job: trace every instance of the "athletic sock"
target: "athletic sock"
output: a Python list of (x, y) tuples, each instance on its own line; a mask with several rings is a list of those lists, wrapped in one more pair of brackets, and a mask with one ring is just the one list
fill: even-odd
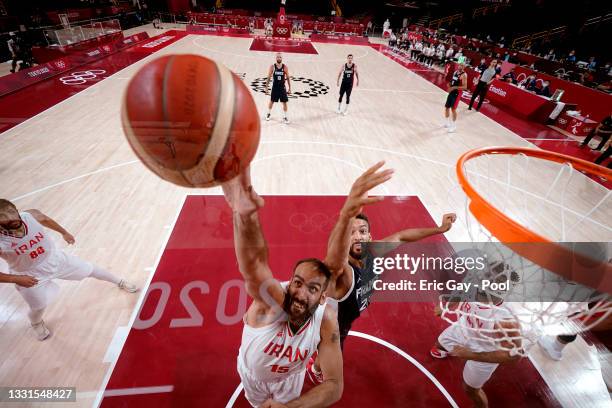
[(105, 281), (118, 285), (121, 279), (120, 278), (105, 270), (97, 266), (94, 266), (91, 276), (91, 277), (96, 279)]
[(42, 317), (45, 310), (44, 307), (43, 309), (31, 310), (28, 313), (28, 317), (32, 325), (34, 325), (38, 324), (42, 321)]

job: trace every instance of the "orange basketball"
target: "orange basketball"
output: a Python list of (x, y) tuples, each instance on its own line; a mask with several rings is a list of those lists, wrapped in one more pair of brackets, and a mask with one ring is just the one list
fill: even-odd
[(122, 123), (125, 134), (134, 152), (148, 168), (165, 180), (185, 187), (210, 187), (234, 178), (247, 167), (256, 153), (260, 136), (260, 119), (252, 96), (241, 80), (224, 66), (212, 60), (197, 55), (169, 55), (157, 59), (147, 64), (131, 79), (124, 96), (122, 108)]

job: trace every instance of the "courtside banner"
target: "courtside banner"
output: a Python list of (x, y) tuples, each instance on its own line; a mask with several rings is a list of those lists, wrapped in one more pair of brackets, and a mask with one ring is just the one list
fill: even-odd
[[(508, 245), (490, 242), (478, 243), (422, 243), (363, 243), (359, 249), (352, 249), (354, 258), (361, 257), (362, 266), (360, 275), (362, 296), (374, 302), (437, 302), (441, 296), (464, 302), (482, 302), (489, 297), (491, 302), (591, 302), (612, 300), (612, 285), (609, 277), (612, 273), (612, 265), (608, 262), (612, 255), (612, 242), (542, 243), (515, 243)], [(546, 254), (553, 253), (552, 246), (563, 245), (567, 250), (567, 258), (547, 259)], [(551, 270), (547, 270), (531, 260), (544, 261)]]
[(13, 92), (51, 77), (55, 75), (69, 71), (85, 64), (93, 62), (126, 48), (131, 47), (139, 42), (149, 38), (148, 33), (142, 32), (125, 38), (121, 38), (107, 44), (76, 53), (30, 68), (0, 78), (0, 96)]

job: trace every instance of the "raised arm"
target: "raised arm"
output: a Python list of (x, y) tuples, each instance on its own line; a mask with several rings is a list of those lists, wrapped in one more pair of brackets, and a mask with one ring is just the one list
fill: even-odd
[(351, 242), (351, 235), (352, 221), (362, 210), (365, 205), (369, 205), (381, 201), (384, 197), (368, 197), (368, 191), (390, 179), (393, 173), (392, 169), (379, 171), (385, 162), (381, 161), (367, 170), (356, 180), (352, 186), (346, 201), (341, 211), (337, 222), (329, 237), (327, 253), (325, 263), (336, 277), (344, 271), (348, 267), (348, 258)]
[(264, 204), (263, 199), (256, 193), (251, 184), (249, 167), (242, 174), (222, 186), (225, 197), (233, 212), (234, 240), (235, 250), (240, 272), (244, 279), (247, 292), (253, 299), (266, 302), (260, 290), (263, 284), (267, 285), (267, 292), (277, 304), (282, 304), (285, 296), (279, 282), (274, 280), (268, 264), (268, 247), (262, 231), (257, 212)]
[(286, 404), (287, 408), (323, 407), (327, 407), (336, 402), (341, 398), (343, 391), (343, 363), (342, 352), (340, 346), (340, 338), (339, 327), (336, 313), (330, 306), (326, 306), (325, 312), (321, 326), (320, 335), (321, 339), (318, 347), (319, 359), (324, 380), (323, 382), (306, 393), (299, 398)]
[(40, 224), (61, 234), (65, 241), (69, 244), (74, 244), (75, 240), (73, 236), (58, 223), (47, 215), (36, 209), (30, 209), (25, 211), (30, 213)]
[(383, 242), (414, 242), (428, 237), (446, 232), (451, 229), (452, 225), (456, 220), (456, 216), (453, 212), (448, 214), (444, 214), (441, 225), (433, 228), (420, 228), (406, 229), (392, 234), (382, 239)]

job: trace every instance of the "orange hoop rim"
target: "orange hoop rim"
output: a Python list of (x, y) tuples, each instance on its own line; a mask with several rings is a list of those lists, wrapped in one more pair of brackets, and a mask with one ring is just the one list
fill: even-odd
[[(465, 170), (466, 162), (475, 158), (486, 155), (523, 155), (549, 161), (565, 164), (570, 164), (574, 169), (607, 178), (612, 180), (612, 170), (578, 158), (558, 153), (533, 148), (493, 146), (484, 148), (473, 149), (461, 155), (456, 164), (456, 172), (459, 183), (470, 201), (469, 210), (480, 223), (494, 236), (502, 243), (529, 260), (568, 279), (608, 293), (612, 293), (612, 265), (601, 263), (596, 267), (600, 270), (590, 275), (587, 268), (575, 268), (576, 259), (586, 262), (592, 261), (541, 235), (520, 224), (502, 212), (480, 195), (468, 180)], [(528, 245), (541, 242), (543, 246)]]

